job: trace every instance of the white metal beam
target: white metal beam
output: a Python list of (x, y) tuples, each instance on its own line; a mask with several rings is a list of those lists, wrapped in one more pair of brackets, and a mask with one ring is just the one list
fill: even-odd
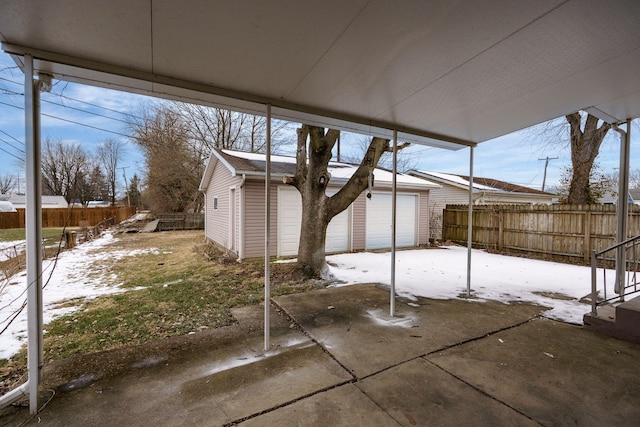
[(392, 231), (391, 254), (391, 269), (390, 273), (391, 275), (390, 298), (390, 315), (391, 317), (395, 316), (395, 308), (396, 262), (396, 239), (397, 207), (397, 156), (398, 144), (397, 137), (398, 139), (397, 130), (393, 130), (393, 163), (392, 170), (393, 174), (392, 179)]
[(41, 196), (41, 158), (40, 135), (40, 108), (39, 82), (34, 79), (33, 58), (25, 54), (25, 126), (26, 148), (26, 242), (27, 284), (28, 346), (28, 374), (30, 410), (30, 414), (36, 414), (38, 409), (39, 385), (42, 379), (43, 357), (43, 316), (42, 293), (42, 235)]
[(264, 312), (264, 350), (267, 351), (270, 349), (270, 248), (271, 210), (270, 206), (271, 198), (271, 124), (271, 105), (267, 103), (266, 122), (266, 138), (265, 191), (265, 262)]
[[(627, 239), (628, 207), (629, 181), (629, 173), (630, 137), (631, 119), (627, 120), (626, 131), (621, 130), (618, 126), (614, 124), (614, 129), (620, 133), (620, 151), (619, 178), (618, 197), (616, 213), (617, 213), (617, 231), (616, 235), (617, 243), (620, 243)], [(624, 300), (624, 292), (626, 269), (626, 256), (624, 244), (616, 250), (616, 275), (614, 291), (620, 295), (621, 300)]]
[(469, 162), (469, 189), (468, 212), (468, 239), (467, 244), (468, 248), (467, 263), (467, 290), (466, 288), (467, 297), (470, 297), (471, 291), (471, 266), (472, 244), (472, 237), (473, 203), (473, 179), (474, 147), (470, 147)]

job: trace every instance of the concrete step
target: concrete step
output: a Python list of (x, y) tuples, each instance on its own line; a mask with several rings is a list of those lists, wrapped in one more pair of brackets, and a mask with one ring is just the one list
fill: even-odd
[(616, 314), (615, 316), (616, 328), (622, 332), (629, 335), (637, 340), (640, 340), (640, 297), (635, 298), (620, 304), (616, 307)]
[(589, 313), (583, 316), (584, 328), (596, 332), (611, 336), (631, 342), (640, 343), (640, 296), (626, 302), (615, 305), (605, 305), (597, 308), (597, 316), (593, 316)]
[(597, 316), (592, 316), (592, 314), (588, 313), (583, 316), (583, 320), (584, 328), (590, 330), (604, 334), (614, 336), (616, 336), (616, 311), (614, 306), (610, 305), (604, 305), (597, 308)]

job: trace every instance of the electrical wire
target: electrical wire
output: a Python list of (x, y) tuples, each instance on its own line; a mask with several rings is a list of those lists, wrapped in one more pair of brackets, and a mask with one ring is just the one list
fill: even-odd
[[(114, 134), (128, 138), (132, 137), (126, 134), (114, 131), (101, 128), (83, 123), (68, 119), (63, 118), (49, 114), (41, 113), (42, 116), (44, 116), (63, 121), (71, 123), (101, 131)], [(17, 106), (7, 103), (0, 101), (0, 104), (8, 106), (19, 109), (24, 110), (24, 107)]]
[(2, 151), (11, 156), (20, 161), (24, 161), (26, 159), (22, 158), (21, 158), (10, 152), (6, 150), (1, 147), (0, 146), (0, 151)]
[(0, 137), (0, 142), (3, 142), (8, 145), (12, 148), (22, 153), (22, 154), (26, 154), (26, 152), (20, 148), (12, 144), (14, 143), (12, 143), (1, 138)]

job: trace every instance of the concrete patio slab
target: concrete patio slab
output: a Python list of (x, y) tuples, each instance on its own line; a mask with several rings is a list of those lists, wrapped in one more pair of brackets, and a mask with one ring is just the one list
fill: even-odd
[(448, 426), (481, 425), (537, 426), (536, 422), (471, 387), (422, 358), (418, 358), (362, 380), (356, 384), (365, 394), (403, 426)]
[[(172, 425), (222, 425), (272, 408), (328, 388), (350, 381), (354, 378), (304, 334), (290, 326), (289, 322), (272, 309), (272, 350), (264, 352), (261, 328), (256, 328), (256, 319), (262, 316), (262, 307), (254, 306), (235, 313), (245, 322), (240, 325), (218, 329), (213, 333), (205, 335), (205, 339), (191, 338), (199, 344), (179, 343), (180, 350), (149, 356), (142, 347), (137, 358), (132, 350), (126, 368), (108, 373), (94, 371), (94, 364), (85, 365), (86, 371), (67, 370), (66, 380), (58, 379), (58, 394), (31, 423), (52, 426), (87, 425), (125, 426)], [(107, 362), (109, 358), (121, 358), (114, 351), (92, 356)], [(12, 420), (27, 419), (23, 413)], [(54, 385), (49, 381), (46, 386)]]
[(398, 318), (387, 317), (388, 291), (368, 284), (275, 298), (279, 303), (272, 306), (271, 350), (263, 352), (262, 307), (254, 306), (233, 310), (238, 324), (199, 333), (101, 353), (82, 355), (46, 365), (43, 395), (57, 392), (36, 417), (30, 417), (26, 408), (14, 406), (0, 411), (0, 426), (33, 425), (61, 426), (76, 425), (109, 426), (255, 425), (310, 426), (340, 425), (351, 426), (423, 425), (598, 425), (635, 426), (640, 418), (640, 345), (588, 332), (582, 328), (536, 317), (543, 308), (529, 305), (419, 299), (415, 302), (398, 299)]
[(355, 427), (386, 426), (398, 425), (390, 416), (366, 396), (356, 387), (352, 384), (347, 384), (318, 394), (239, 424), (244, 427), (275, 426), (351, 426)]
[(275, 302), (305, 330), (328, 350), (351, 372), (360, 379), (388, 367), (443, 348), (488, 334), (526, 321), (545, 311), (544, 307), (525, 304), (510, 305), (494, 302), (485, 302), (458, 300), (434, 300), (422, 298), (412, 301), (402, 298), (397, 299), (395, 318), (389, 316), (389, 291), (379, 285), (358, 285), (318, 290), (302, 294), (295, 294), (274, 298)]
[(637, 426), (640, 419), (640, 345), (589, 332), (579, 327), (543, 319), (538, 319), (515, 328), (503, 331), (485, 339), (471, 342), (427, 356), (428, 360), (472, 386), (505, 403), (544, 425), (617, 426)]

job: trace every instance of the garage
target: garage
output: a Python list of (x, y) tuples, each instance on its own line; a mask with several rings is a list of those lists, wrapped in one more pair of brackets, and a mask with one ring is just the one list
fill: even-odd
[[(366, 201), (366, 241), (365, 248), (368, 250), (372, 249), (389, 248), (391, 245), (392, 229), (392, 195), (388, 193), (373, 192), (371, 198)], [(417, 245), (417, 228), (416, 224), (418, 200), (418, 196), (414, 194), (397, 194), (396, 247), (407, 247)]]
[[(287, 187), (278, 187), (278, 213), (277, 228), (278, 232), (277, 243), (277, 256), (293, 256), (297, 255), (300, 235), (302, 211), (301, 197), (299, 193), (295, 188)], [(327, 253), (348, 251), (350, 238), (349, 226), (350, 222), (350, 207), (333, 218), (328, 226), (326, 235), (325, 250)]]

